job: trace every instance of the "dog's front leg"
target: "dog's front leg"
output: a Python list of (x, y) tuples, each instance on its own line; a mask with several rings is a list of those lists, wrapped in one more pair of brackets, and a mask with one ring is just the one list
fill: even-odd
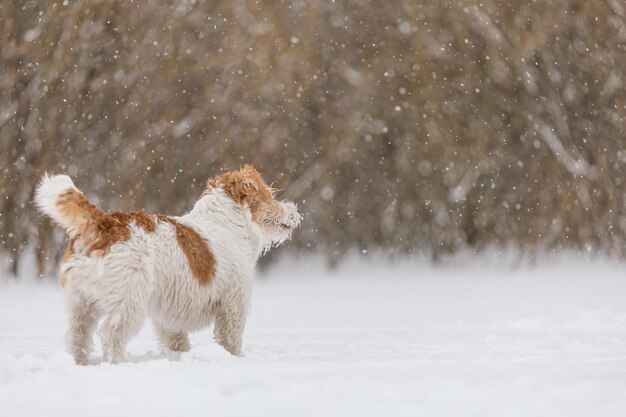
[(214, 332), (217, 342), (233, 355), (240, 355), (242, 346), (243, 333), (247, 317), (248, 305), (249, 284), (240, 282), (239, 285), (232, 286), (221, 299), (217, 307), (216, 311)]

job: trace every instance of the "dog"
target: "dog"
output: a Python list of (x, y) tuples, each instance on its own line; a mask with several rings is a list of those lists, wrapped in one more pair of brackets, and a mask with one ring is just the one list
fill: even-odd
[(114, 363), (123, 361), (126, 344), (140, 331), (146, 318), (152, 320), (158, 340), (164, 349), (177, 352), (190, 350), (188, 333), (205, 328), (214, 323), (214, 334), (217, 342), (233, 355), (240, 355), (249, 302), (251, 280), (258, 258), (273, 246), (288, 240), (302, 220), (295, 203), (275, 200), (277, 191), (266, 184), (257, 170), (250, 164), (241, 169), (225, 173), (209, 180), (204, 191), (189, 213), (179, 217), (151, 214), (143, 212), (107, 213), (90, 203), (67, 175), (43, 176), (36, 189), (35, 202), (41, 212), (48, 216), (67, 233), (69, 242), (60, 264), (60, 280), (70, 312), (68, 339), (69, 349), (77, 364), (87, 364), (93, 347), (92, 338), (99, 321), (103, 319), (100, 329), (104, 361)]

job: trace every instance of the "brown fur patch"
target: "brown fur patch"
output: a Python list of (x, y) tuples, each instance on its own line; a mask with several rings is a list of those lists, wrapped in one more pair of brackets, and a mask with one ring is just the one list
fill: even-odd
[(216, 263), (215, 258), (208, 246), (207, 241), (191, 228), (178, 222), (174, 219), (166, 216), (158, 216), (159, 221), (167, 222), (172, 225), (175, 229), (177, 241), (181, 249), (185, 255), (192, 273), (198, 281), (200, 285), (208, 285), (215, 275)]
[(95, 219), (93, 225), (87, 233), (94, 234), (89, 240), (87, 252), (99, 256), (104, 256), (115, 243), (126, 241), (131, 237), (130, 227), (131, 223), (147, 232), (154, 232), (156, 229), (156, 221), (155, 216), (144, 212), (128, 212), (124, 213), (118, 212), (116, 213), (104, 214)]
[(132, 222), (138, 227), (145, 231), (150, 233), (155, 231), (157, 226), (157, 216), (152, 214), (145, 213), (141, 211), (137, 212), (127, 212), (121, 213), (121, 212), (109, 214), (114, 217), (119, 221), (128, 225)]
[[(93, 221), (104, 214), (102, 210), (91, 204), (81, 192), (74, 190), (69, 190), (57, 198), (56, 204), (60, 212), (64, 218), (68, 219), (68, 224), (60, 225), (69, 233), (74, 235), (83, 233), (85, 228)], [(74, 233), (70, 233), (67, 229), (73, 229)]]
[(114, 213), (108, 214), (91, 204), (81, 192), (71, 190), (58, 197), (57, 205), (64, 218), (68, 218), (68, 224), (62, 225), (70, 236), (70, 242), (63, 258), (63, 263), (75, 253), (85, 256), (104, 256), (115, 243), (128, 240), (131, 236), (129, 227), (131, 223), (147, 232), (154, 232), (156, 228), (156, 216), (142, 212)]

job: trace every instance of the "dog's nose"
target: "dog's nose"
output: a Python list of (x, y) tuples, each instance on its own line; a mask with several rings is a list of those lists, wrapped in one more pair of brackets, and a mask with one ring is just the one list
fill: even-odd
[(287, 201), (283, 201), (282, 203), (288, 215), (288, 223), (294, 228), (299, 226), (301, 221), (302, 216), (300, 214), (297, 209), (297, 207), (294, 203)]
[(294, 223), (294, 227), (298, 227), (300, 224), (302, 217), (300, 213), (296, 210), (293, 211), (291, 215), (291, 221), (293, 225)]

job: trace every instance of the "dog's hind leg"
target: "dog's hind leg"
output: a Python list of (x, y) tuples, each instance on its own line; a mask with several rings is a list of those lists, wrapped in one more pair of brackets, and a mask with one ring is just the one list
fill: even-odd
[(112, 288), (108, 295), (99, 300), (99, 304), (102, 304), (106, 317), (100, 330), (101, 334), (104, 360), (113, 363), (123, 361), (126, 345), (139, 332), (146, 318), (147, 276), (143, 270), (139, 269), (130, 274), (121, 273), (117, 276), (111, 275), (110, 282), (115, 283), (117, 278), (124, 283), (116, 288)]
[(123, 360), (126, 346), (130, 340), (139, 332), (145, 320), (146, 315), (143, 306), (130, 300), (126, 299), (121, 303), (106, 317), (101, 330), (104, 360), (113, 363), (117, 363)]
[(158, 340), (162, 348), (175, 352), (187, 352), (190, 350), (191, 346), (189, 342), (188, 335), (186, 332), (180, 331), (171, 331), (164, 328), (159, 324), (155, 322), (154, 327)]
[(93, 336), (99, 317), (95, 304), (84, 297), (80, 295), (74, 294), (70, 303), (70, 325), (67, 338), (68, 342), (68, 349), (73, 356), (77, 364), (83, 365), (87, 363), (89, 355), (93, 348)]

